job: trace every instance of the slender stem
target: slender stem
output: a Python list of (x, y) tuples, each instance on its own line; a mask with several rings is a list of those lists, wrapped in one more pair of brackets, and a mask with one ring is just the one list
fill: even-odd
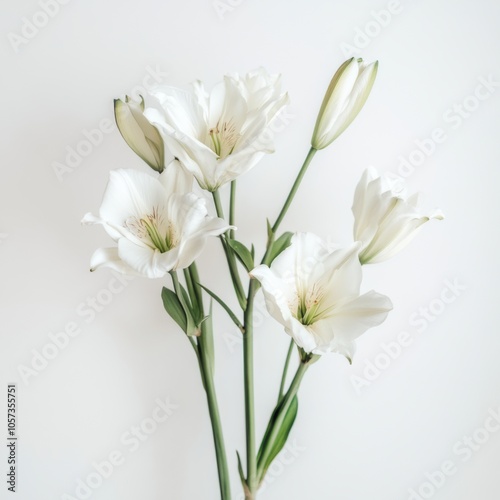
[(207, 399), (216, 454), (221, 500), (231, 500), (230, 484), (225, 446), (224, 442), (223, 433), (218, 405), (213, 375), (209, 367), (210, 363), (207, 358), (206, 351), (203, 347), (203, 330), (199, 344), (199, 349), (201, 361), (200, 365), (202, 369), (202, 376), (204, 383)]
[(250, 280), (247, 302), (247, 307), (244, 313), (244, 327), (243, 344), (244, 366), (245, 412), (246, 432), (247, 481), (248, 490), (251, 495), (255, 494), (258, 488), (257, 473), (256, 444), (254, 396), (254, 365), (253, 342), (253, 310), (254, 298), (258, 288), (256, 280)]
[(194, 304), (193, 299), (196, 297), (195, 292), (193, 285), (193, 283), (189, 269), (187, 269), (187, 268), (183, 270), (187, 288), (188, 289), (188, 293), (190, 297), (193, 304)]
[[(234, 224), (235, 226), (235, 210), (236, 188), (236, 180), (231, 181), (230, 196), (229, 219), (229, 224), (233, 226)], [(231, 229), (229, 233), (230, 238), (234, 240), (234, 229)]]
[[(206, 393), (215, 449), (221, 497), (221, 500), (231, 500), (230, 483), (225, 446), (213, 375), (210, 360), (208, 356), (209, 349), (205, 346), (205, 341), (208, 341), (206, 331), (206, 324), (204, 321), (201, 326), (201, 334), (196, 340), (190, 337), (189, 340), (195, 350), (198, 360), (203, 386)], [(199, 284), (199, 277), (196, 265), (194, 262), (185, 274), (186, 282), (190, 299), (192, 304), (197, 304), (202, 318), (204, 314), (201, 287)], [(175, 290), (178, 296), (182, 293), (177, 274), (174, 270), (171, 274)]]
[(284, 205), (277, 219), (272, 228), (273, 233), (276, 233), (292, 202), (297, 191), (306, 172), (308, 167), (312, 160), (317, 150), (311, 147), (302, 166), (296, 179), (286, 200)]
[(284, 367), (280, 386), (278, 400), (277, 404), (279, 405), (283, 397), (284, 392), (284, 388), (286, 381), (288, 369), (291, 357), (295, 343), (293, 337), (290, 341), (290, 342)]
[(223, 210), (219, 192), (217, 190), (212, 192), (214, 203), (216, 210), (217, 216), (221, 218), (224, 218), (224, 212)]
[[(220, 238), (228, 264), (234, 288), (240, 305), (243, 311), (247, 306), (245, 294), (241, 281), (237, 266), (236, 259), (230, 247), (228, 247), (225, 237), (221, 234)], [(224, 218), (224, 214), (218, 191), (212, 192), (214, 203), (218, 217)]]
[(182, 304), (184, 301), (182, 291), (178, 277), (177, 272), (178, 271), (170, 271), (170, 275), (171, 275), (174, 288), (175, 291), (178, 297)]
[(200, 308), (200, 311), (203, 312), (203, 308), (202, 295), (199, 275), (198, 272), (196, 262), (193, 262), (189, 268), (189, 271), (194, 290), (195, 296)]
[[(281, 428), (284, 419), (291, 404), (299, 389), (302, 380), (306, 372), (310, 365), (310, 363), (301, 361), (288, 390), (281, 402), (279, 412), (276, 418), (262, 453), (260, 463), (265, 464), (270, 454), (277, 436)], [(262, 475), (264, 471), (260, 467), (258, 472), (259, 482), (263, 479)]]

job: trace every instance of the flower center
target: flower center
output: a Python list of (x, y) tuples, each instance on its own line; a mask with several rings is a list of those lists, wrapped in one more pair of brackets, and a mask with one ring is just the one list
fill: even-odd
[(219, 159), (223, 159), (232, 153), (237, 142), (241, 135), (238, 132), (235, 124), (231, 121), (221, 123), (220, 120), (214, 128), (210, 129), (209, 133), (212, 144), (212, 149), (219, 157)]
[(131, 231), (134, 235), (149, 246), (157, 249), (162, 253), (167, 252), (178, 244), (178, 236), (174, 226), (171, 221), (167, 221), (159, 212), (158, 208), (154, 207), (151, 213), (140, 218), (136, 217), (130, 217), (125, 222), (125, 227)]
[(323, 294), (320, 288), (315, 283), (311, 288), (301, 293), (299, 292), (296, 316), (299, 321), (306, 326), (314, 323), (322, 318), (324, 311), (320, 311), (321, 302)]

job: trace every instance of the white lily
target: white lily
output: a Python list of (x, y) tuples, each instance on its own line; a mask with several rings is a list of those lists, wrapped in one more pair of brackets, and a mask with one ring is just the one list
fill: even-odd
[(203, 250), (207, 237), (220, 235), (231, 228), (223, 219), (209, 216), (204, 201), (191, 191), (193, 181), (192, 176), (183, 170), (176, 160), (170, 163), (159, 177), (131, 169), (120, 169), (111, 172), (98, 217), (88, 214), (83, 217), (82, 224), (101, 224), (109, 235), (117, 242), (117, 247), (98, 249), (91, 258), (91, 271), (101, 267), (108, 267), (123, 273), (138, 275), (150, 278), (158, 278), (173, 270), (182, 269), (190, 266)]
[(333, 351), (342, 354), (351, 360), (355, 350), (354, 340), (368, 329), (383, 322), (392, 306), (390, 299), (373, 291), (360, 295), (362, 271), (358, 256), (359, 244), (357, 243), (346, 249), (328, 250), (326, 242), (314, 234), (308, 233), (298, 233), (293, 236), (291, 245), (276, 258), (270, 267), (261, 264), (251, 272), (251, 276), (261, 282), (268, 311), (282, 325), (298, 346), (308, 353), (321, 354)]
[(356, 117), (364, 105), (372, 89), (378, 69), (378, 61), (367, 65), (361, 59), (351, 58), (341, 65), (333, 77), (323, 100), (317, 119), (311, 143), (313, 148), (319, 150), (325, 148), (344, 132)]
[(258, 69), (242, 78), (237, 75), (226, 75), (223, 82), (215, 87), (209, 96), (200, 81), (195, 81), (190, 92), (170, 87), (160, 87), (151, 92), (160, 104), (159, 109), (147, 107), (144, 114), (160, 131), (169, 150), (196, 179), (201, 187), (209, 191), (214, 191), (224, 184), (233, 180), (253, 167), (265, 154), (274, 152), (271, 142), (263, 136), (272, 120), (288, 102), (288, 95), (280, 93), (280, 77), (269, 75), (264, 69)]
[(444, 216), (440, 210), (435, 210), (427, 215), (422, 215), (418, 208), (418, 193), (406, 198), (405, 184), (402, 180), (391, 178), (386, 175), (380, 176), (374, 168), (370, 166), (363, 174), (356, 188), (352, 210), (355, 218), (354, 229), (354, 239), (361, 242), (360, 260), (363, 264), (380, 262), (388, 259), (400, 251), (411, 241), (423, 224), (432, 219), (442, 220)]
[(115, 119), (119, 130), (122, 136), (132, 150), (147, 163), (150, 167), (159, 172), (162, 172), (164, 168), (164, 146), (163, 141), (158, 131), (143, 115), (144, 107), (144, 100), (141, 96), (141, 102), (137, 103), (126, 96), (125, 103), (117, 98), (114, 102), (114, 107)]

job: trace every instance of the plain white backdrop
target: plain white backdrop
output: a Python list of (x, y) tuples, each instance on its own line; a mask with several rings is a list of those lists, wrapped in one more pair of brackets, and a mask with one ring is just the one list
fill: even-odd
[[(499, 2), (491, 0), (393, 0), (319, 1), (209, 0), (45, 2), (46, 15), (39, 1), (1, 0), (0, 48), (2, 61), (0, 224), (0, 436), (6, 435), (6, 384), (18, 383), (18, 490), (15, 497), (2, 479), (0, 497), (27, 500), (77, 499), (78, 480), (100, 483), (93, 467), (119, 451), (124, 461), (88, 495), (93, 500), (219, 499), (211, 430), (196, 361), (186, 339), (162, 308), (160, 292), (162, 280), (118, 282), (108, 270), (89, 274), (89, 259), (95, 248), (111, 243), (102, 230), (79, 225), (84, 212), (97, 211), (111, 169), (125, 167), (148, 169), (127, 147), (112, 124), (113, 100), (155, 80), (181, 87), (198, 78), (211, 87), (228, 71), (245, 72), (259, 66), (283, 74), (283, 85), (292, 97), (286, 120), (275, 135), (276, 151), (241, 179), (237, 208), (239, 239), (263, 249), (266, 217), (275, 218), (308, 148), (316, 114), (332, 74), (353, 49), (366, 60), (380, 60), (379, 76), (367, 104), (352, 126), (332, 146), (318, 154), (283, 225), (282, 229), (310, 231), (343, 244), (351, 242), (353, 189), (362, 172), (369, 165), (405, 175), (411, 191), (422, 190), (427, 207), (440, 206), (447, 220), (429, 223), (410, 247), (389, 262), (365, 268), (363, 290), (374, 289), (390, 296), (396, 306), (384, 324), (361, 337), (352, 367), (337, 355), (326, 356), (310, 370), (301, 388), (299, 413), (287, 454), (275, 465), (260, 499), (397, 500), (432, 498), (439, 500), (499, 499), (500, 426), (487, 418), (500, 408), (500, 338), (498, 334), (498, 251), (500, 66)], [(241, 499), (235, 449), (244, 453), (244, 439), (241, 342), (230, 321), (217, 309), (217, 383), (235, 499)], [(267, 317), (259, 299), (256, 357), (257, 422), (260, 437), (275, 400), (288, 341), (280, 326)], [(231, 289), (218, 243), (214, 238), (199, 264), (203, 280), (229, 298)], [(170, 402), (170, 416), (153, 431), (150, 419), (159, 399)], [(46, 347), (60, 331), (79, 331), (59, 353)], [(61, 174), (69, 149), (79, 148), (87, 155)], [(100, 142), (86, 151), (81, 142), (99, 126), (105, 127)], [(143, 423), (151, 433), (133, 445), (128, 434)], [(5, 479), (7, 454), (1, 443), (0, 470)], [(399, 351), (394, 345), (403, 331), (410, 343)], [(36, 370), (23, 378), (19, 371), (35, 363)], [(394, 359), (387, 362), (384, 347), (392, 346)], [(54, 358), (45, 363), (35, 354), (43, 351)]]

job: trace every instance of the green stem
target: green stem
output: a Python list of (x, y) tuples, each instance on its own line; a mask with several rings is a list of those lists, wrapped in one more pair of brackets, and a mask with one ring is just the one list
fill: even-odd
[(279, 405), (283, 397), (284, 392), (284, 388), (286, 381), (288, 369), (291, 357), (295, 343), (293, 337), (290, 341), (290, 342), (284, 367), (280, 386), (278, 400), (277, 404)]
[[(281, 402), (279, 412), (276, 418), (273, 426), (271, 430), (264, 449), (263, 449), (260, 461), (261, 464), (265, 464), (272, 450), (274, 443), (283, 423), (283, 421), (292, 402), (299, 389), (302, 380), (311, 363), (307, 362), (301, 361), (288, 390)], [(259, 468), (258, 475), (259, 482), (263, 481), (263, 472), (262, 468)]]
[(198, 272), (196, 262), (193, 262), (189, 268), (190, 275), (192, 284), (194, 289), (194, 293), (197, 301), (199, 305), (200, 310), (203, 314), (203, 308), (202, 295), (199, 275)]
[[(192, 338), (189, 339), (197, 355), (203, 386), (206, 393), (215, 449), (221, 497), (221, 500), (231, 500), (230, 483), (225, 446), (213, 375), (210, 360), (208, 356), (209, 349), (205, 344), (208, 339), (206, 333), (206, 324), (204, 321), (201, 326), (201, 335), (197, 338), (197, 342)], [(192, 304), (198, 304), (198, 309), (203, 318), (204, 312), (201, 288), (199, 284), (199, 277), (196, 265), (194, 262), (185, 273), (186, 282), (190, 299)], [(178, 296), (182, 293), (177, 274), (174, 270), (171, 274), (175, 290)]]
[(189, 269), (185, 268), (183, 271), (189, 296), (190, 296), (192, 302), (194, 305), (193, 298), (195, 298), (196, 297), (195, 292), (193, 285), (193, 283)]
[(180, 302), (184, 305), (184, 297), (182, 293), (182, 289), (178, 278), (177, 271), (170, 271), (170, 275), (171, 275), (174, 288), (175, 291), (178, 297)]
[[(235, 226), (235, 210), (236, 188), (236, 180), (232, 180), (234, 181), (231, 181), (230, 196), (229, 219), (229, 224), (233, 226), (234, 224)], [(230, 238), (234, 240), (234, 229), (231, 229), (229, 233)]]
[(276, 233), (292, 202), (306, 172), (308, 167), (312, 160), (317, 150), (311, 147), (302, 166), (296, 179), (286, 200), (284, 205), (277, 219), (272, 228), (273, 233)]
[[(245, 310), (247, 305), (245, 294), (237, 267), (236, 259), (234, 254), (230, 247), (227, 244), (224, 235), (221, 235), (220, 238), (228, 264), (234, 288), (240, 305), (243, 311)], [(218, 190), (212, 193), (216, 210), (217, 216), (224, 219), (224, 214)]]
[(247, 307), (244, 313), (244, 327), (243, 344), (244, 366), (244, 384), (246, 435), (247, 480), (248, 492), (253, 496), (258, 489), (257, 472), (256, 445), (254, 394), (254, 365), (253, 342), (253, 310), (254, 298), (258, 288), (258, 282), (253, 279), (250, 281), (247, 302)]
[(200, 354), (202, 374), (206, 393), (209, 411), (216, 454), (221, 500), (231, 500), (230, 481), (228, 470), (227, 459), (219, 410), (217, 400), (213, 374), (209, 367), (211, 362), (207, 359), (206, 350), (203, 346), (203, 324), (201, 337), (198, 345)]

